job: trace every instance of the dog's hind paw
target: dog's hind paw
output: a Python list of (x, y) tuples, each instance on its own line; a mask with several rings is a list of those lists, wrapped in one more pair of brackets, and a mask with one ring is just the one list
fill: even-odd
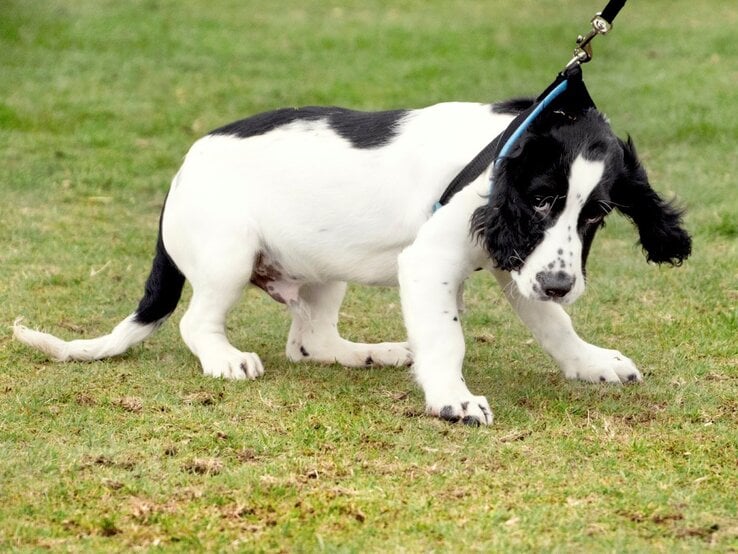
[(340, 338), (336, 341), (326, 344), (317, 345), (313, 344), (289, 344), (287, 350), (287, 357), (293, 361), (305, 361), (323, 363), (337, 363), (349, 367), (390, 366), (411, 366), (413, 359), (407, 343), (394, 343), (390, 342), (370, 344), (362, 343), (354, 343)]
[(262, 362), (257, 354), (249, 352), (240, 352), (234, 348), (226, 354), (216, 355), (205, 355), (200, 357), (204, 374), (212, 377), (233, 380), (255, 379), (263, 375), (264, 369)]
[(413, 360), (411, 351), (409, 349), (407, 343), (382, 343), (362, 345), (366, 348), (364, 352), (360, 351), (354, 354), (354, 359), (360, 361), (363, 356), (363, 365), (368, 366), (376, 365), (383, 366), (411, 366)]
[(444, 398), (440, 398), (433, 400), (426, 399), (426, 413), (452, 423), (460, 422), (466, 425), (477, 427), (481, 425), (490, 425), (493, 421), (493, 414), (488, 402), (484, 396), (474, 396), (469, 393), (468, 394), (448, 395)]

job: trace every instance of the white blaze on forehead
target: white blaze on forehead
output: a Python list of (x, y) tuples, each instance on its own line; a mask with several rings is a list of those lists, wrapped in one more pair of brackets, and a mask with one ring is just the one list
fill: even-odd
[(561, 219), (565, 219), (565, 216), (572, 216), (576, 217), (575, 224), (578, 219), (578, 215), (582, 207), (600, 181), (604, 171), (604, 162), (588, 160), (579, 154), (572, 164), (569, 179), (569, 186), (565, 208), (561, 215)]

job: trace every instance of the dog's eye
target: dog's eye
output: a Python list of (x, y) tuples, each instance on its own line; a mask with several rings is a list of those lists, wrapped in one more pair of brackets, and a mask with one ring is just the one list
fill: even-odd
[(585, 218), (584, 222), (585, 222), (586, 225), (594, 225), (598, 224), (602, 222), (606, 214), (602, 213), (591, 217)]
[(580, 221), (583, 226), (594, 226), (603, 224), (605, 218), (612, 209), (609, 203), (603, 200), (600, 200), (585, 207), (584, 211), (580, 215)]
[(535, 202), (534, 207), (535, 211), (541, 214), (547, 214), (550, 210), (553, 204), (554, 198), (549, 196), (545, 197), (540, 196), (536, 196), (534, 199)]

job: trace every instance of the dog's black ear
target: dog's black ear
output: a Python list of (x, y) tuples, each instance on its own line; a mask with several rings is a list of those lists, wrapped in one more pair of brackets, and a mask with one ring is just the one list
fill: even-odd
[(679, 265), (691, 254), (691, 237), (682, 226), (683, 209), (678, 208), (673, 201), (665, 201), (650, 186), (646, 172), (638, 159), (634, 145), (629, 136), (627, 142), (618, 139), (622, 148), (624, 165), (622, 171), (614, 185), (611, 196), (614, 206), (634, 223), (638, 229), (641, 244), (648, 261), (659, 263), (668, 263), (672, 265)]
[(543, 233), (532, 221), (532, 211), (518, 189), (513, 185), (505, 167), (505, 161), (501, 170), (497, 171), (493, 188), (488, 203), (474, 211), (471, 221), (471, 231), (473, 236), (480, 240), (497, 267), (506, 271), (512, 271), (520, 269), (531, 250), (542, 238)]

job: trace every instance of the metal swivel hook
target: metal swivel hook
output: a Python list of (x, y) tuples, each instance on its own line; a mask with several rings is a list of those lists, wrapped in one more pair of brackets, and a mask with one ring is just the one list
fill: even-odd
[(604, 35), (612, 28), (612, 24), (610, 23), (601, 16), (599, 11), (591, 21), (592, 28), (585, 36), (579, 35), (576, 40), (577, 47), (574, 50), (574, 57), (566, 64), (565, 69), (575, 64), (588, 63), (593, 57), (591, 41), (598, 35)]

